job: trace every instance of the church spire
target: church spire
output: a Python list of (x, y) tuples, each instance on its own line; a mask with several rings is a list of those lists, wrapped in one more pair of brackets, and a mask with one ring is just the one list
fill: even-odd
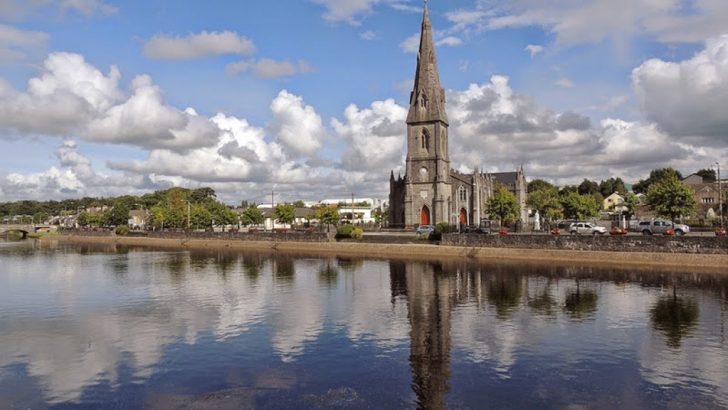
[(439, 74), (432, 35), (432, 27), (428, 10), (427, 1), (425, 1), (419, 49), (417, 60), (417, 68), (415, 76), (414, 88), (410, 98), (410, 108), (406, 123), (413, 123), (439, 121), (449, 124), (445, 110), (445, 93), (440, 84)]

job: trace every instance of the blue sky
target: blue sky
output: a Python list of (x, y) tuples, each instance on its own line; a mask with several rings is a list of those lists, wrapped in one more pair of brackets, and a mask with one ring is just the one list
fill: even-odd
[[(389, 171), (401, 172), (404, 161), (404, 119), (416, 62), (416, 48), (422, 14), (422, 0), (313, 0), (177, 2), (157, 0), (142, 2), (91, 0), (0, 0), (0, 200), (114, 195), (126, 192), (140, 193), (170, 186), (213, 186), (225, 201), (261, 200), (273, 189), (285, 199), (318, 200), (356, 192), (358, 196), (387, 197)], [(633, 183), (657, 167), (673, 166), (688, 174), (724, 158), (728, 144), (728, 122), (724, 110), (728, 97), (728, 3), (721, 0), (567, 0), (549, 3), (536, 0), (433, 0), (429, 3), (442, 82), (448, 93), (452, 166), (464, 170), (509, 171), (522, 164), (529, 178), (544, 178), (560, 184), (618, 176)]]

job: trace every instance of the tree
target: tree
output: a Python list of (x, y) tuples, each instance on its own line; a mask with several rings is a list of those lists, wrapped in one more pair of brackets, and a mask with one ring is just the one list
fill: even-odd
[(697, 209), (697, 203), (695, 199), (693, 190), (680, 180), (673, 174), (651, 185), (647, 193), (647, 203), (658, 215), (670, 218), (673, 223), (679, 216), (689, 216), (695, 213)]
[(615, 192), (624, 194), (627, 190), (624, 181), (620, 178), (613, 178), (613, 177), (603, 181), (599, 185), (599, 191), (604, 197), (608, 197), (610, 195)]
[(565, 218), (583, 220), (589, 218), (599, 216), (600, 205), (593, 195), (581, 195), (574, 192), (570, 192), (561, 196), (560, 200), (563, 208)]
[(590, 195), (599, 192), (599, 184), (595, 181), (589, 180), (585, 178), (577, 188), (577, 192), (582, 195)]
[(655, 183), (670, 177), (674, 177), (679, 180), (682, 180), (682, 174), (678, 171), (672, 168), (663, 168), (659, 169), (651, 170), (649, 177), (645, 180), (641, 180), (637, 183), (633, 185), (633, 191), (636, 193), (647, 193), (651, 185)]
[(510, 192), (505, 186), (499, 186), (495, 192), (493, 197), (487, 202), (486, 212), (499, 220), (502, 226), (504, 221), (512, 221), (518, 219), (520, 215), (520, 207), (517, 199), (514, 194)]
[(212, 226), (212, 222), (213, 218), (207, 207), (201, 204), (196, 204), (191, 206), (190, 215), (190, 220), (191, 226), (197, 229), (202, 228), (208, 228)]
[(534, 180), (529, 182), (527, 186), (527, 192), (529, 193), (541, 190), (547, 188), (554, 188), (556, 187), (552, 184), (544, 180), (540, 179), (536, 179)]
[(334, 208), (330, 207), (326, 205), (320, 205), (315, 207), (312, 213), (313, 218), (319, 220), (319, 223), (326, 224), (327, 227), (332, 224), (335, 225), (339, 222), (339, 215), (338, 211)]
[(301, 200), (298, 200), (293, 203), (293, 205), (294, 207), (299, 208), (304, 208), (306, 207), (305, 203)]
[(624, 198), (623, 206), (627, 209), (626, 213), (630, 217), (635, 214), (636, 208), (641, 205), (641, 201), (639, 196), (638, 196), (633, 193), (627, 193)]
[(556, 216), (557, 217), (562, 214), (562, 206), (559, 200), (558, 191), (556, 187), (550, 186), (551, 187), (544, 186), (543, 188), (529, 193), (526, 202), (528, 206), (539, 211), (544, 218), (548, 221), (553, 221), (552, 217)]
[(204, 187), (192, 190), (189, 195), (189, 200), (194, 203), (199, 203), (204, 201), (210, 198), (214, 198), (217, 196), (213, 188), (207, 187)]
[(118, 205), (117, 205), (106, 211), (103, 215), (103, 221), (105, 225), (113, 226), (124, 225), (128, 224), (129, 216), (129, 212), (130, 208), (122, 201), (119, 201)]
[(276, 207), (273, 213), (273, 218), (279, 222), (283, 224), (292, 224), (295, 219), (295, 207), (291, 204), (280, 204), (276, 206)]
[(242, 223), (244, 226), (255, 225), (259, 225), (264, 222), (265, 218), (261, 210), (255, 205), (252, 205), (245, 208), (242, 214)]

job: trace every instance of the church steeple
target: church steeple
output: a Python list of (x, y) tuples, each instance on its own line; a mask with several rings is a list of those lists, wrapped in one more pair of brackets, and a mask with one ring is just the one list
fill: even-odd
[(425, 2), (420, 41), (414, 85), (410, 100), (410, 107), (407, 119), (408, 124), (440, 121), (448, 125), (448, 121), (445, 109), (445, 93), (440, 84), (439, 74), (432, 35), (432, 30), (427, 3)]

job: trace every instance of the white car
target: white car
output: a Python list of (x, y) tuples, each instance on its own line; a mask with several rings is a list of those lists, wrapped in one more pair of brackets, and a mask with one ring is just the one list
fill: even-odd
[(596, 225), (592, 223), (586, 222), (576, 222), (571, 224), (569, 230), (571, 234), (582, 234), (603, 235), (607, 233), (607, 229), (604, 227)]

